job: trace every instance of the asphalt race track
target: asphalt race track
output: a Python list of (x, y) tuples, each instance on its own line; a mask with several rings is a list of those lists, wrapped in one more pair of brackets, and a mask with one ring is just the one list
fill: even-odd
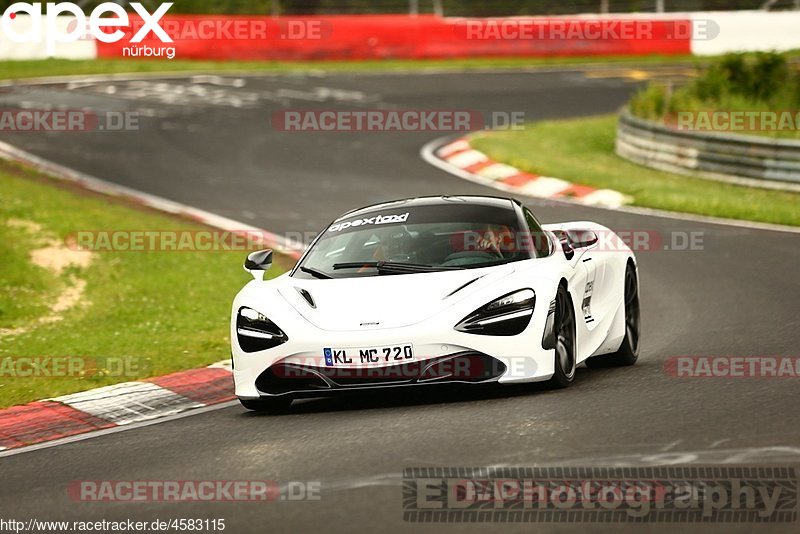
[[(184, 418), (0, 459), (0, 501), (5, 516), (56, 520), (119, 519), (226, 518), (229, 532), (350, 531), (472, 531), (499, 525), (417, 524), (402, 522), (402, 468), (422, 466), (557, 466), (758, 464), (781, 466), (800, 464), (800, 396), (796, 379), (682, 379), (669, 376), (662, 366), (671, 356), (800, 356), (800, 329), (798, 324), (800, 235), (580, 207), (526, 199), (543, 222), (590, 219), (620, 230), (703, 233), (703, 251), (659, 250), (639, 253), (644, 327), (641, 362), (631, 368), (591, 371), (581, 367), (572, 389), (557, 391), (534, 387), (455, 393), (405, 394), (301, 401), (285, 416), (258, 416), (233, 405)], [(143, 113), (141, 132), (2, 134), (5, 142), (89, 174), (281, 233), (314, 231), (349, 208), (407, 196), (498, 192), (453, 177), (421, 161), (419, 149), (438, 135), (427, 133), (283, 133), (270, 127), (271, 113), (286, 109), (464, 109), (486, 111), (525, 111), (529, 120), (610, 112), (621, 106), (636, 85), (622, 78), (589, 78), (579, 71), (481, 74), (303, 75), (74, 83), (0, 89), (0, 108), (57, 106)], [(261, 503), (169, 504), (74, 503), (67, 495), (66, 485), (75, 480), (238, 480), (321, 481), (321, 501)], [(594, 531), (603, 525), (572, 524), (502, 525), (520, 531)], [(653, 531), (712, 531), (713, 525), (651, 525)], [(796, 525), (758, 526), (765, 532), (795, 532)], [(756, 525), (722, 525), (726, 532), (752, 532)], [(633, 532), (641, 528), (633, 524), (604, 526), (608, 531)]]

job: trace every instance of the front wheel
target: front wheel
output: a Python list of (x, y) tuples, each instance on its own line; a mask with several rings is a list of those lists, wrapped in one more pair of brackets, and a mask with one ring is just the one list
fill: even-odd
[(598, 368), (614, 366), (630, 366), (635, 364), (638, 359), (640, 336), (640, 320), (639, 287), (637, 274), (633, 265), (629, 264), (626, 271), (625, 284), (625, 336), (618, 351), (614, 354), (592, 357), (587, 360), (587, 366), (591, 368)]
[(290, 407), (292, 400), (290, 397), (275, 397), (273, 398), (247, 399), (239, 399), (242, 406), (248, 410), (265, 413), (274, 413), (284, 411)]
[(576, 364), (576, 330), (574, 309), (568, 291), (562, 285), (558, 290), (556, 298), (556, 306), (554, 322), (555, 345), (555, 371), (550, 383), (554, 388), (565, 388), (572, 384), (575, 376)]

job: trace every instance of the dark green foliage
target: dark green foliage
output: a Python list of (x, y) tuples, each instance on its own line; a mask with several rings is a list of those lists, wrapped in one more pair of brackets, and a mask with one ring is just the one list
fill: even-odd
[[(735, 111), (773, 111), (782, 112), (800, 109), (800, 68), (785, 54), (768, 53), (730, 54), (715, 60), (700, 71), (698, 76), (687, 84), (674, 90), (664, 83), (654, 82), (637, 93), (631, 102), (630, 109), (636, 116), (656, 120), (662, 119), (665, 115), (679, 111), (708, 111), (712, 110)], [(797, 131), (779, 132), (777, 135), (797, 137)]]

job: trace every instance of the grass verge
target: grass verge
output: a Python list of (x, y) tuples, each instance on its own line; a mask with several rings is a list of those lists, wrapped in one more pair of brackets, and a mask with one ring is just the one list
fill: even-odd
[(395, 71), (440, 69), (458, 71), (465, 70), (542, 68), (560, 66), (579, 66), (601, 64), (626, 65), (663, 65), (688, 63), (692, 61), (691, 56), (655, 56), (633, 57), (628, 56), (592, 57), (508, 58), (481, 58), (433, 60), (318, 61), (298, 62), (254, 61), (196, 61), (178, 60), (168, 61), (119, 59), (7, 61), (0, 62), (0, 79), (13, 79), (58, 76), (75, 76), (99, 74), (147, 73), (169, 72), (272, 73), (306, 71), (347, 72)]
[[(104, 252), (80, 253), (64, 245), (68, 236), (78, 231), (131, 230), (190, 231), (208, 229), (179, 219), (134, 207), (58, 183), (16, 165), (0, 162), (0, 256), (4, 261), (0, 274), (0, 408), (89, 389), (204, 366), (229, 357), (229, 307), (235, 293), (250, 277), (240, 268), (245, 252)], [(36, 361), (60, 376), (30, 376), (29, 362)], [(85, 365), (84, 374), (57, 369), (67, 361)], [(269, 275), (274, 276), (290, 262), (285, 258), (277, 258), (277, 266)]]
[(800, 225), (800, 194), (745, 187), (658, 171), (631, 163), (615, 155), (616, 115), (606, 115), (588, 118), (558, 121), (547, 121), (528, 125), (525, 130), (483, 133), (474, 137), (473, 146), (493, 159), (539, 175), (552, 176), (585, 185), (616, 190), (634, 197), (634, 205), (678, 212), (796, 226)]

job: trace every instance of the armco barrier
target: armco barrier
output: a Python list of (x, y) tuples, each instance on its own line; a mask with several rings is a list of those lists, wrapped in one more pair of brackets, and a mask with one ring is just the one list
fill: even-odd
[(633, 162), (660, 170), (703, 177), (733, 181), (744, 179), (767, 186), (795, 190), (800, 190), (800, 141), (788, 140), (777, 140), (753, 136), (681, 131), (653, 122), (634, 117), (627, 109), (621, 113), (617, 135), (616, 148), (618, 155)]

